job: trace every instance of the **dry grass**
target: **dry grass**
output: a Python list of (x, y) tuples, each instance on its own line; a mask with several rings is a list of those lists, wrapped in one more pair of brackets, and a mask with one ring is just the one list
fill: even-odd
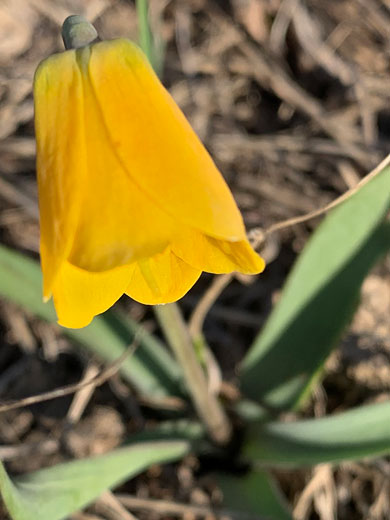
[[(249, 228), (266, 227), (280, 220), (317, 209), (357, 184), (362, 176), (390, 151), (389, 0), (151, 0), (153, 24), (167, 46), (163, 79), (215, 159), (233, 190)], [(0, 0), (0, 241), (36, 257), (38, 250), (37, 200), (34, 167), (33, 109), (31, 87), (35, 66), (46, 56), (61, 49), (59, 26), (68, 14), (82, 13), (95, 23), (103, 39), (124, 36), (136, 39), (136, 17), (132, 2), (116, 0)], [(119, 445), (126, 435), (153, 421), (153, 411), (141, 405), (118, 377), (95, 392), (86, 409), (77, 413), (71, 429), (64, 435), (71, 397), (0, 415), (0, 452), (14, 472), (31, 470), (73, 456), (101, 453)], [(390, 396), (390, 266), (387, 261), (368, 278), (363, 289), (362, 304), (340, 349), (329, 360), (325, 379), (304, 414), (317, 415)], [(4, 301), (0, 302), (0, 397), (17, 398), (78, 381), (85, 371), (89, 361), (50, 326), (38, 322)], [(205, 323), (205, 331), (226, 380), (234, 385), (235, 367), (267, 315), (293, 261), (305, 243), (314, 221), (279, 232), (272, 244), (272, 261), (262, 279), (244, 287), (237, 279), (225, 291), (212, 308)], [(295, 519), (347, 520), (360, 519), (384, 520), (390, 517), (388, 460), (381, 459), (371, 463), (350, 464), (334, 469), (326, 465), (303, 472), (277, 474), (294, 508)], [(153, 468), (124, 489), (144, 499), (176, 500), (190, 504), (178, 518), (194, 518), (196, 508), (219, 502), (218, 491), (195, 459), (188, 458), (176, 467)], [(107, 495), (81, 518), (125, 518), (120, 504)], [(183, 301), (183, 308), (190, 313), (211, 281), (206, 275)], [(151, 318), (146, 308), (128, 300), (120, 302), (136, 319)], [(149, 513), (136, 513), (140, 519), (172, 519), (172, 515), (151, 504)]]

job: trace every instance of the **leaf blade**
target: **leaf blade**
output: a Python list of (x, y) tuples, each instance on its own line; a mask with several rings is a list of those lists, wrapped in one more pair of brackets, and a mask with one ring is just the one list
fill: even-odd
[(250, 435), (244, 449), (245, 456), (262, 465), (300, 466), (317, 464), (327, 462), (335, 463), (347, 460), (353, 460), (365, 457), (372, 457), (390, 453), (390, 402), (386, 402), (358, 407), (343, 413), (318, 419), (303, 420), (289, 423), (271, 422), (252, 428)]
[[(143, 329), (140, 339), (140, 344), (134, 355), (127, 359), (121, 366), (121, 372), (124, 378), (137, 388), (140, 393), (155, 398), (171, 395), (184, 396), (182, 377), (180, 369), (173, 358), (157, 339)], [(25, 309), (40, 318), (50, 322), (56, 322), (56, 316), (52, 303), (43, 303), (42, 298), (42, 282), (41, 271), (38, 263), (22, 254), (0, 245), (0, 295)], [(106, 361), (111, 362), (120, 356), (130, 343), (140, 326), (130, 319), (112, 311), (108, 311), (104, 315), (96, 317), (90, 325), (82, 329), (70, 329), (62, 328), (63, 333), (79, 344), (98, 355)]]
[(293, 407), (319, 372), (321, 367), (356, 307), (361, 282), (379, 257), (389, 249), (388, 229), (382, 222), (390, 206), (390, 169), (386, 169), (352, 197), (337, 208), (321, 223), (296, 263), (285, 286), (281, 299), (245, 358), (241, 368), (243, 390), (247, 396), (271, 408), (284, 409)]
[(292, 516), (288, 511), (285, 500), (276, 484), (271, 477), (266, 471), (254, 468), (247, 474), (240, 477), (224, 474), (217, 475), (217, 479), (224, 496), (224, 503), (227, 508), (242, 512), (249, 515), (256, 515), (255, 518), (259, 520), (292, 520)]
[(61, 520), (73, 512), (85, 506), (107, 489), (115, 487), (129, 478), (143, 471), (152, 464), (172, 462), (182, 457), (188, 453), (190, 445), (187, 441), (175, 441), (143, 442), (115, 450), (107, 454), (92, 458), (78, 460), (37, 471), (11, 481), (0, 461), (0, 490), (5, 504), (14, 520)]

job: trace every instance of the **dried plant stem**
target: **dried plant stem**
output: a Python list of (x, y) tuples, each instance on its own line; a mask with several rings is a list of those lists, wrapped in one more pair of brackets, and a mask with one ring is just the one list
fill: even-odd
[[(275, 232), (292, 226), (322, 215), (326, 213), (348, 199), (356, 193), (371, 180), (390, 164), (390, 153), (380, 162), (378, 166), (373, 169), (370, 173), (363, 177), (357, 185), (351, 188), (343, 194), (325, 206), (321, 208), (308, 213), (279, 222), (272, 225), (264, 231), (259, 230), (261, 235), (258, 242), (261, 244), (265, 237)], [(251, 231), (253, 232), (258, 230), (256, 229)], [(256, 243), (255, 247), (259, 245)]]
[[(360, 180), (360, 182), (348, 190), (343, 194), (325, 206), (308, 213), (287, 219), (276, 223), (265, 229), (257, 228), (252, 229), (248, 234), (248, 236), (254, 249), (260, 248), (268, 237), (276, 232), (307, 221), (316, 217), (322, 216), (351, 197), (390, 164), (390, 154), (388, 154), (373, 170)], [(201, 337), (203, 328), (204, 321), (209, 311), (222, 292), (233, 279), (235, 274), (231, 273), (216, 276), (209, 288), (200, 299), (190, 318), (189, 327), (192, 337), (196, 339)]]
[(153, 66), (154, 66), (154, 57), (153, 38), (149, 23), (148, 6), (148, 0), (136, 0), (136, 5), (137, 15), (139, 27), (139, 35), (140, 45), (142, 49), (146, 55)]
[(217, 276), (214, 278), (212, 283), (202, 297), (192, 313), (189, 323), (189, 331), (194, 341), (198, 340), (202, 335), (203, 324), (207, 314), (226, 286), (230, 283), (234, 276), (232, 273)]
[(99, 514), (103, 514), (110, 520), (137, 520), (137, 518), (124, 507), (111, 491), (107, 491), (101, 495), (95, 504), (95, 508)]
[(223, 444), (229, 441), (231, 434), (231, 426), (223, 409), (216, 397), (209, 392), (206, 378), (197, 358), (189, 331), (178, 306), (174, 303), (154, 307), (157, 318), (163, 330), (165, 336), (175, 356), (182, 368), (185, 380), (193, 399), (196, 410), (207, 428), (212, 439), (219, 444)]
[(140, 334), (136, 334), (133, 341), (125, 351), (115, 360), (104, 369), (89, 379), (84, 379), (78, 383), (72, 384), (50, 391), (20, 399), (15, 401), (2, 404), (0, 402), (0, 413), (39, 403), (68, 395), (69, 395), (87, 387), (95, 388), (101, 385), (116, 374), (125, 360), (134, 353), (139, 343)]
[(207, 506), (192, 504), (185, 504), (166, 500), (146, 498), (123, 494), (117, 494), (116, 497), (125, 507), (131, 510), (148, 512), (165, 517), (166, 515), (173, 516), (178, 519), (191, 518), (219, 520), (263, 520), (258, 514), (254, 514), (227, 510), (217, 509)]

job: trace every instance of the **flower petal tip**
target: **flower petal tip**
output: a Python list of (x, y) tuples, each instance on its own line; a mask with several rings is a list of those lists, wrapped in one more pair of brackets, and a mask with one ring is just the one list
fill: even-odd
[(57, 320), (57, 324), (62, 327), (64, 328), (76, 330), (79, 329), (86, 327), (91, 323), (94, 317), (93, 315), (89, 320), (85, 320), (81, 322), (77, 321), (78, 322), (65, 322), (60, 319)]

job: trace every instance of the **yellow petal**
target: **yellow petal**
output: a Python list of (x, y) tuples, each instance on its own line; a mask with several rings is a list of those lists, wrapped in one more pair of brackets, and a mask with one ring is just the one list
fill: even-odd
[(195, 230), (190, 230), (187, 234), (180, 237), (174, 241), (171, 247), (175, 254), (191, 266), (204, 271), (217, 274), (227, 273), (237, 271), (246, 274), (258, 274), (264, 270), (265, 264), (264, 260), (253, 250), (247, 239), (236, 242), (231, 242), (224, 240), (219, 240), (205, 235)]
[(41, 242), (41, 258), (44, 281), (44, 297), (50, 298), (52, 285), (60, 265), (67, 256), (71, 247), (79, 213), (81, 197), (86, 174), (86, 156), (84, 142), (85, 134), (84, 130), (83, 93), (80, 70), (76, 61), (75, 51), (68, 51), (51, 57), (41, 63), (36, 72), (34, 83), (35, 117), (35, 126), (37, 145), (37, 166), (40, 214)]
[(95, 315), (107, 309), (125, 292), (134, 299), (146, 304), (168, 303), (181, 298), (194, 284), (203, 270), (216, 273), (238, 271), (258, 274), (264, 267), (264, 262), (251, 248), (246, 238), (242, 217), (222, 176), (181, 112), (157, 78), (139, 49), (126, 39), (104, 42), (53, 56), (41, 64), (36, 74), (34, 90), (36, 115), (37, 154), (41, 223), (41, 251), (45, 296), (49, 297), (52, 290), (59, 321), (64, 326), (77, 328), (87, 325)]
[(213, 237), (231, 240), (245, 240), (245, 231), (241, 216), (228, 187), (212, 160), (180, 110), (160, 82), (138, 47), (127, 40), (122, 39), (102, 42), (91, 46), (91, 58), (89, 64), (90, 77), (113, 148), (129, 176), (151, 199), (179, 222), (192, 228), (196, 228)]
[(195, 269), (176, 256), (168, 247), (164, 252), (147, 259), (137, 262), (129, 284), (126, 290), (126, 294), (140, 303), (152, 305), (157, 304), (173, 302), (181, 298), (192, 287), (199, 277), (201, 273), (201, 269)]
[(92, 273), (84, 270), (72, 265), (68, 262), (64, 262), (61, 267), (53, 287), (53, 296), (59, 324), (65, 327), (72, 328), (80, 328), (89, 324), (94, 316), (103, 312), (113, 305), (125, 291), (134, 270), (134, 264), (130, 266), (124, 266), (100, 273)]
[[(87, 70), (82, 75), (84, 89), (85, 131), (87, 162), (87, 181), (81, 204), (81, 210), (72, 250), (69, 257), (71, 263), (89, 271), (102, 271), (130, 263), (139, 258), (148, 257), (164, 250), (167, 245), (180, 231), (180, 227), (170, 215), (164, 211), (135, 183), (118, 156), (102, 119), (102, 107), (98, 105), (94, 93), (91, 88)], [(127, 133), (134, 128), (135, 123), (130, 116), (127, 122), (127, 128), (122, 130)], [(89, 52), (89, 48), (77, 51), (80, 55)], [(139, 176), (147, 176), (149, 171), (139, 171)], [(117, 99), (116, 102), (121, 108), (123, 99)], [(81, 63), (89, 61), (80, 59)], [(142, 133), (142, 129), (135, 129)], [(111, 78), (115, 82), (117, 78)]]

